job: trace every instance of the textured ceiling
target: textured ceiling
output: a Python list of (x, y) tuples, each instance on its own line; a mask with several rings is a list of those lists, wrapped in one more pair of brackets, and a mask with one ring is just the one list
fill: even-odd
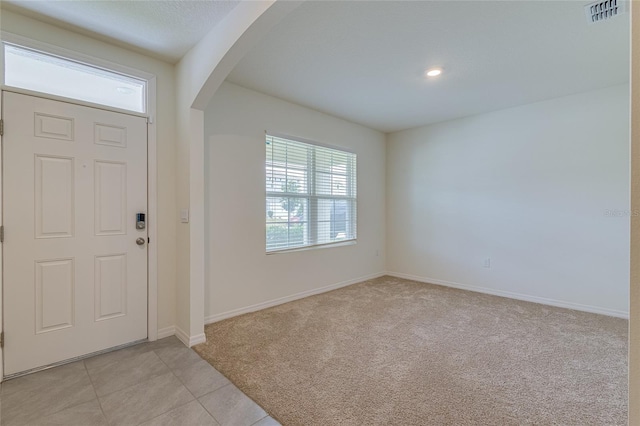
[(120, 1), (96, 1), (82, 0), (66, 1), (2, 0), (2, 7), (51, 23), (64, 26), (78, 32), (86, 34), (171, 62), (176, 62), (213, 27), (225, 17), (237, 5), (239, 1), (212, 1), (176, 0), (172, 1), (154, 0)]
[[(344, 118), (383, 131), (394, 131), (628, 82), (629, 58), (629, 14), (593, 26), (586, 23), (582, 2), (570, 1), (448, 1), (368, 2), (308, 1), (288, 15), (241, 61), (227, 79), (231, 82)], [(431, 66), (442, 66), (446, 72), (437, 79), (425, 80), (422, 71)]]

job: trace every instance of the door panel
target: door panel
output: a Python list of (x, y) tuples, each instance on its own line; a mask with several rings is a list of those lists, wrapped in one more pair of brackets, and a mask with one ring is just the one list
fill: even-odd
[(35, 154), (35, 238), (49, 238), (72, 237), (74, 225), (74, 158), (44, 156)]
[[(5, 236), (4, 251), (4, 284), (5, 376), (146, 338), (147, 334), (147, 231), (135, 229), (136, 213), (147, 213), (147, 126), (144, 118), (4, 91), (2, 108), (5, 125), (3, 140), (3, 197)], [(138, 237), (144, 238), (145, 245), (135, 244)]]
[(36, 334), (58, 330), (74, 326), (74, 286), (74, 259), (61, 259), (48, 261), (36, 261), (35, 280), (35, 300)]

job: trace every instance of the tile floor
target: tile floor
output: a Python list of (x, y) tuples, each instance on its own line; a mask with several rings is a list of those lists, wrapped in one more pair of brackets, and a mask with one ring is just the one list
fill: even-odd
[(155, 342), (145, 343), (4, 382), (0, 390), (0, 426), (28, 425), (33, 426), (89, 426), (124, 425), (167, 426), (171, 425), (190, 426), (271, 426), (279, 424), (209, 364), (173, 336)]

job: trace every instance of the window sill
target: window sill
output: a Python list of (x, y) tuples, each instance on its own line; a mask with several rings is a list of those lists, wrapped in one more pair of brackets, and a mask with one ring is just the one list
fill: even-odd
[(350, 240), (348, 241), (310, 246), (308, 246), (297, 248), (270, 251), (266, 252), (266, 255), (286, 254), (287, 253), (307, 251), (332, 248), (348, 246), (356, 245), (358, 240)]

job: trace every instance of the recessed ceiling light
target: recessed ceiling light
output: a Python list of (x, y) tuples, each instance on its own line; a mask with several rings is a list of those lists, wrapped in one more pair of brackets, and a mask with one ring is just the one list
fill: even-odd
[(427, 77), (436, 77), (442, 74), (442, 69), (440, 68), (431, 68), (433, 69), (428, 69), (425, 73)]

